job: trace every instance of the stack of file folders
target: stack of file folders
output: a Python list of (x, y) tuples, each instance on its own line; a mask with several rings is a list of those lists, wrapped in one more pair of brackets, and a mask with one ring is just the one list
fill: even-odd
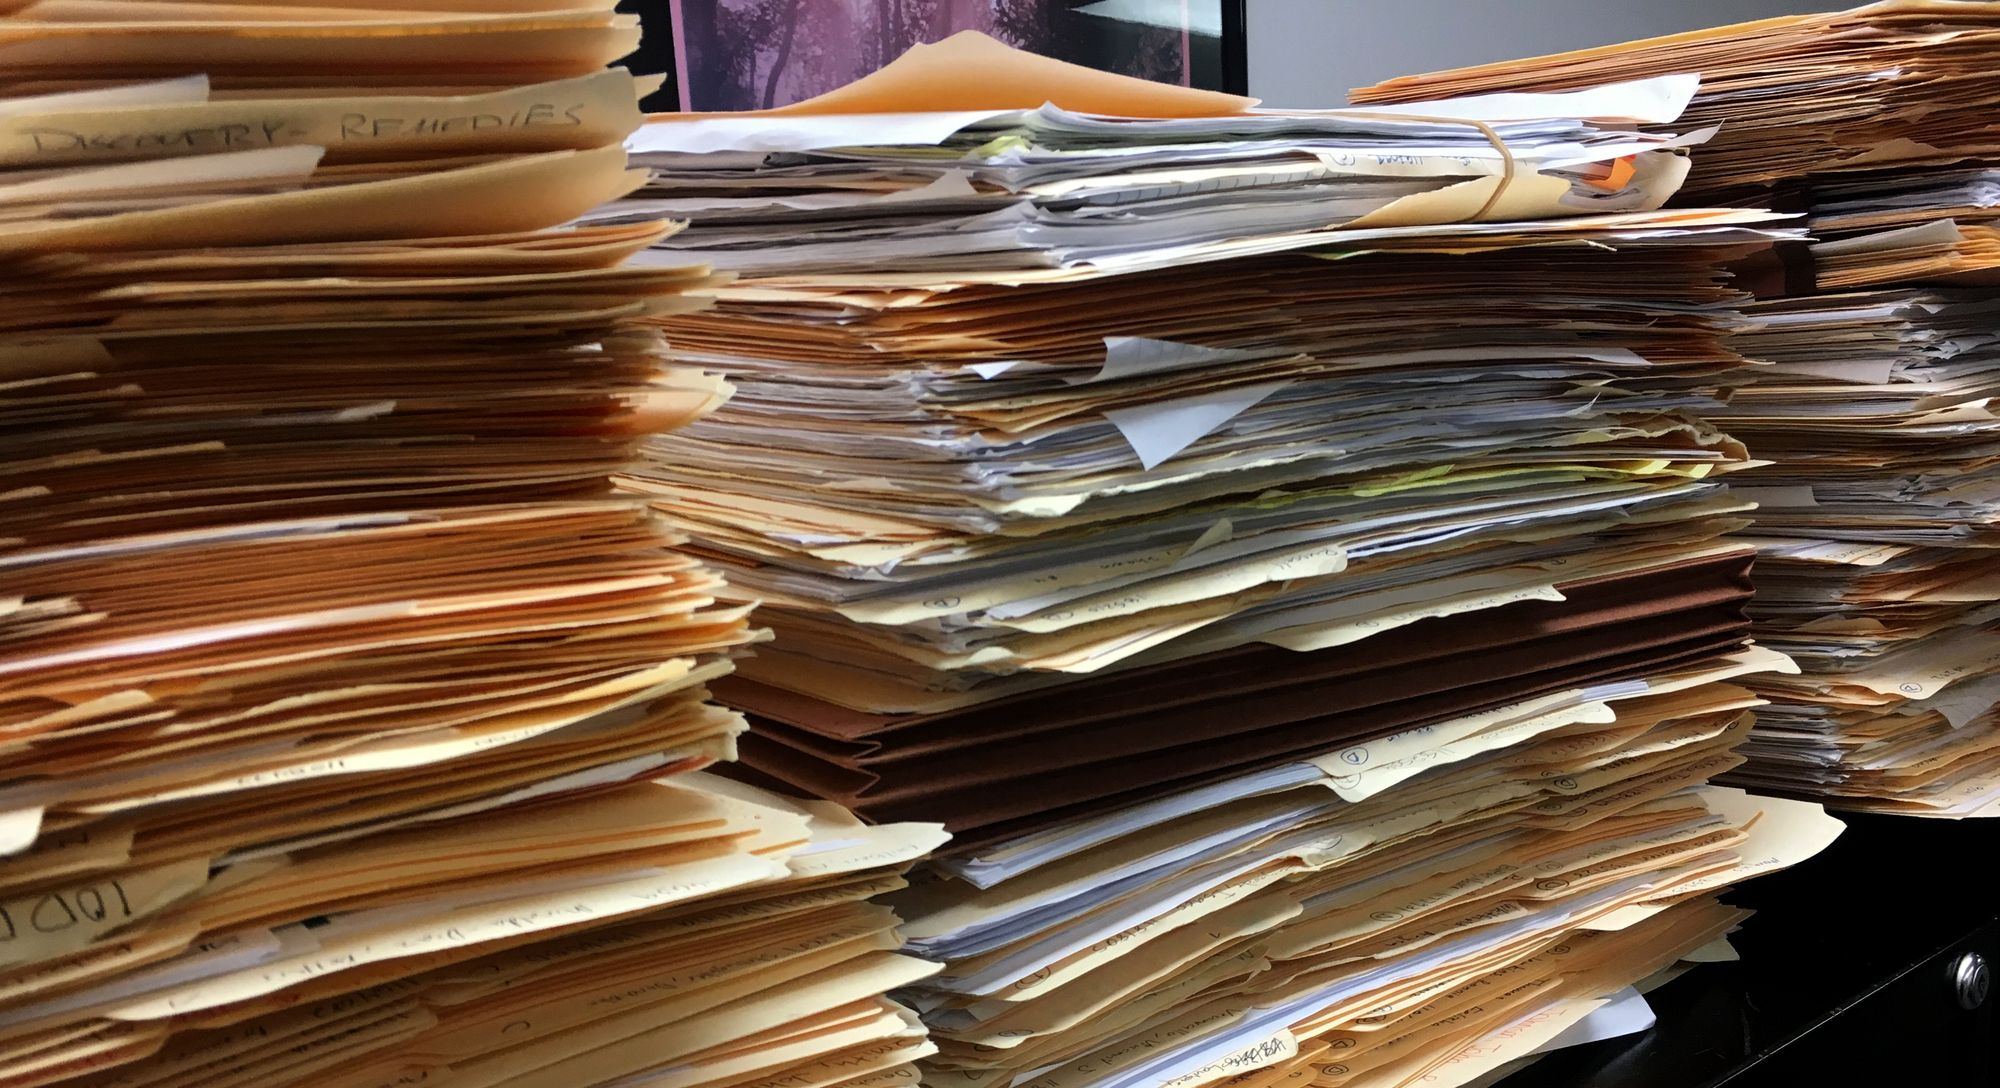
[[(1694, 88), (1693, 78), (1675, 77), (1610, 86), (1582, 95), (1418, 105), (1396, 115), (1335, 111), (1245, 112), (1248, 100), (1172, 87), (1114, 88), (1085, 70), (1011, 50), (970, 32), (915, 50), (868, 80), (870, 109), (922, 110), (897, 114), (799, 114), (676, 121), (643, 129), (629, 144), (652, 174), (648, 192), (599, 218), (669, 216), (694, 220), (695, 229), (659, 242), (654, 257), (790, 281), (818, 273), (902, 286), (1070, 279), (1302, 248), (1335, 226), (1351, 240), (1395, 239), (1437, 222), (1528, 219), (1584, 212), (1651, 211), (1673, 193), (1687, 172), (1688, 159), (1674, 150), (1702, 142), (1709, 132), (1649, 134), (1637, 121), (1673, 122)], [(1001, 67), (982, 109), (945, 109), (955, 89), (977, 81), (983, 64)], [(1603, 124), (1548, 113), (1563, 108), (1590, 109), (1621, 120)], [(1063, 106), (1062, 101), (1146, 112), (1121, 118)], [(856, 108), (838, 92), (802, 108), (825, 111)], [(1467, 223), (1466, 234), (1514, 232), (1506, 222)]]
[(1676, 961), (1728, 954), (1721, 940), (1747, 913), (1718, 903), (1713, 891), (1811, 856), (1842, 829), (1818, 806), (1699, 784), (1732, 762), (1757, 699), (1728, 679), (1773, 664), (1754, 649), (1619, 683), (1589, 685), (1473, 714), (1099, 815), (940, 863), (930, 880), (894, 899), (914, 952), (949, 962), (945, 972), (917, 985), (939, 1054), (926, 1062), (926, 1083), (978, 1085), (1002, 1079), (1035, 1086), (1197, 1084), (1248, 1074), (1336, 1084), (1463, 1084), (1511, 1064), (1575, 1031), (1602, 1037), (1651, 1022), (1636, 991), (1676, 971)]
[[(2000, 426), (1989, 405), (2000, 380), (2000, 253), (1992, 241), (2000, 202), (2000, 141), (1987, 118), (2000, 98), (2000, 4), (1888, 5), (1608, 48), (1593, 61), (1643, 73), (1676, 64), (1703, 73), (1696, 108), (1725, 126), (1703, 155), (1737, 137), (1820, 149), (1812, 158), (1737, 162), (1728, 182), (1762, 184), (1794, 195), (1808, 211), (1814, 242), (1792, 258), (1771, 297), (1748, 308), (1731, 346), (1760, 364), (1727, 406), (1711, 413), (1767, 464), (1744, 476), (1739, 493), (1760, 503), (1749, 539), (1758, 544), (1757, 638), (1800, 663), (1803, 674), (1754, 681), (1769, 700), (1733, 781), (1774, 792), (1819, 797), (1850, 808), (1955, 817), (2000, 813), (2000, 558), (2000, 465), (1995, 458)], [(1565, 85), (1585, 61), (1573, 56), (1388, 83), (1360, 95), (1369, 101), (1449, 87), (1540, 89)], [(1805, 34), (1815, 40), (1813, 69), (1754, 72), (1751, 58), (1791, 52)], [(1823, 93), (1859, 112), (1805, 106)]]
[[(657, 123), (633, 137), (651, 184), (590, 223), (671, 210), (692, 220), (650, 259), (701, 258), (738, 272), (707, 311), (658, 318), (681, 365), (726, 373), (738, 392), (712, 415), (654, 440), (627, 486), (654, 499), (775, 631), (716, 693), (751, 716), (741, 767), (880, 820), (937, 820), (955, 842), (898, 903), (916, 948), (949, 964), (913, 992), (938, 1044), (926, 1084), (1077, 1085), (1465, 1082), (1547, 1044), (1614, 994), (1709, 946), (1741, 917), (1710, 898), (1716, 887), (1813, 852), (1839, 827), (1814, 806), (1702, 789), (1730, 767), (1758, 699), (1732, 679), (1791, 664), (1746, 642), (1751, 546), (1723, 538), (1746, 523), (1723, 478), (1747, 463), (1741, 446), (1702, 418), (1747, 377), (1725, 336), (1742, 319), (1723, 259), (1798, 233), (1759, 210), (1656, 210), (1686, 166), (1672, 136), (1643, 137), (1619, 120), (1693, 89), (1674, 79), (1580, 95), (1414, 105), (1398, 117), (1260, 113), (1155, 89), (1137, 109), (1126, 83), (1020, 62), (1048, 82), (922, 113), (987, 47), (960, 39), (917, 51), (865, 83), (879, 115), (784, 113)], [(1285, 211), (1384, 174), (1428, 180), (1357, 215), (1333, 202), (1316, 228)], [(1544, 131), (1608, 157), (1538, 165), (1532, 150)], [(1098, 220), (1135, 244), (1066, 246), (1063, 231)], [(1501, 164), (1468, 153), (1489, 133), (1526, 145)], [(1265, 176), (1293, 158), (1335, 167), (1310, 181)], [(1221, 237), (1201, 235), (1206, 217), (1239, 214)], [(1085, 176), (1095, 205), (1057, 198)], [(1449, 144), (1444, 118), (1479, 122)], [(843, 95), (804, 109), (853, 110)]]
[[(1750, 548), (1716, 539), (1743, 522), (1720, 477), (1743, 463), (1742, 447), (1698, 417), (1742, 372), (1721, 338), (1738, 299), (1715, 266), (1716, 247), (1778, 233), (1765, 212), (1628, 214), (1421, 227), (1353, 244), (1386, 251), (1340, 261), (1281, 253), (1111, 275), (1086, 262), (1038, 272), (905, 274), (900, 257), (871, 272), (743, 272), (709, 311), (661, 319), (678, 362), (727, 373), (738, 389), (727, 406), (648, 447), (654, 459), (628, 483), (657, 501), (778, 634), (728, 682), (729, 698), (763, 723), (744, 749), (751, 764), (880, 819), (941, 818), (960, 836), (1005, 834), (1117, 799), (1532, 693), (1741, 643)], [(768, 171), (676, 152), (637, 204), (721, 202), (746, 189), (814, 205), (822, 170), (792, 182), (798, 153), (772, 153)], [(1255, 236), (1265, 246), (1331, 249), (1350, 231)], [(1205, 189), (1206, 167), (1190, 182), (1146, 166), (1130, 186)], [(1215, 137), (1180, 153), (1207, 162), (1239, 142)], [(657, 147), (683, 122), (665, 122), (634, 138)], [(1180, 123), (1125, 121), (1138, 141)], [(681, 237), (698, 250), (710, 230), (698, 215)], [(918, 149), (870, 149), (867, 156), (916, 158)], [(737, 120), (751, 143), (767, 119)]]
[(667, 1066), (651, 1085), (898, 1083), (929, 1048), (912, 1013), (882, 996), (937, 969), (898, 953), (893, 916), (867, 899), (902, 886), (900, 871), (944, 839), (936, 826), (868, 827), (823, 802), (807, 808), (694, 773), (731, 755), (742, 718), (712, 703), (705, 687), (756, 634), (657, 516), (610, 483), (646, 436), (711, 411), (729, 392), (720, 378), (665, 366), (659, 334), (639, 320), (707, 305), (686, 292), (712, 280), (703, 267), (625, 263), (671, 229), (664, 223), (563, 230), (561, 223), (633, 188), (620, 141), (640, 123), (634, 77), (604, 66), (634, 47), (638, 30), (607, 1), (525, 14), (518, 3), (458, 0), (349, 11), (279, 3), (55, 3), (13, 4), (0, 20), (0, 788), (0, 1084), (170, 1088), (599, 1085)]
[(1769, 705), (1745, 753), (1753, 759), (1736, 780), (1777, 792), (1820, 796), (1849, 807), (1925, 815), (1984, 815), (2000, 801), (2000, 558), (2000, 472), (1993, 453), (2000, 426), (1985, 406), (2000, 368), (2000, 296), (1962, 289), (1904, 288), (1767, 301), (1753, 308), (1739, 350), (1771, 362), (1728, 408), (1731, 426), (1776, 464), (1754, 473), (1759, 559), (1755, 611), (1759, 638), (1793, 656), (1804, 674), (1761, 680)]
[(1785, 187), (1809, 175), (1895, 166), (1915, 178), (1962, 167), (1970, 157), (2000, 155), (2000, 135), (1991, 123), (1994, 50), (2000, 46), (2000, 4), (1975, 0), (1892, 0), (1843, 11), (1787, 16), (1557, 54), (1387, 80), (1352, 92), (1350, 100), (1363, 109), (1400, 110), (1404, 103), (1447, 95), (1474, 95), (1573, 90), (1607, 82), (1673, 75), (1698, 76), (1701, 84), (1683, 123), (1720, 128), (1699, 156), (1682, 196), (1699, 200), (1727, 197), (1758, 200), (1773, 186)]

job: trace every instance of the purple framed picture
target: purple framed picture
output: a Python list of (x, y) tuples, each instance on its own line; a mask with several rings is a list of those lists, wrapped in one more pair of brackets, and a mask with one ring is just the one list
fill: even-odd
[(1021, 49), (1104, 70), (1165, 82), (1242, 93), (1243, 0), (628, 0), (620, 6), (645, 16), (646, 46), (631, 62), (636, 71), (668, 73), (667, 86), (647, 106), (655, 110), (714, 111), (770, 108), (812, 97), (875, 71), (914, 44), (936, 41), (957, 32), (974, 29)]

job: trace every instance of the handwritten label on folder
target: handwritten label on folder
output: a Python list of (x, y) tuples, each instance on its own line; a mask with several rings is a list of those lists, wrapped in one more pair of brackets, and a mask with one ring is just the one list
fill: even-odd
[[(328, 134), (321, 118), (261, 115), (199, 124), (132, 127), (105, 125), (38, 125), (26, 118), (10, 133), (15, 151), (30, 150), (37, 156), (64, 157), (92, 153), (115, 155), (169, 152), (199, 153), (272, 147), (324, 139)], [(474, 112), (411, 116), (360, 111), (342, 112), (335, 120), (334, 143), (384, 141), (390, 138), (543, 127), (581, 127), (586, 103), (535, 102), (509, 113)]]
[(168, 156), (200, 155), (286, 146), (364, 147), (370, 150), (449, 149), (457, 145), (528, 150), (587, 149), (620, 139), (640, 122), (629, 73), (613, 71), (499, 92), (447, 98), (382, 95), (279, 101), (236, 100), (182, 101), (136, 107), (63, 109), (0, 115), (0, 165), (48, 166), (75, 163), (110, 163)]

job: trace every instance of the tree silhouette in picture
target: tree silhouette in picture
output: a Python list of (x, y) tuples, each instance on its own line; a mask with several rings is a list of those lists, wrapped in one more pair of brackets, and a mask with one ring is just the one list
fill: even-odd
[(762, 107), (768, 109), (776, 105), (776, 94), (780, 77), (791, 57), (794, 43), (804, 14), (804, 0), (789, 0), (782, 22), (779, 44), (766, 78), (762, 100)]
[(1046, 52), (1055, 38), (1051, 9), (1053, 5), (1046, 0), (994, 0), (992, 16), (995, 37), (1017, 47), (1040, 52)]

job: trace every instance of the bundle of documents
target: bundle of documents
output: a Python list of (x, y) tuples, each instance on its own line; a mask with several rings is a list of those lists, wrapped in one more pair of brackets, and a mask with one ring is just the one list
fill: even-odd
[[(656, 441), (629, 485), (654, 498), (778, 633), (721, 694), (757, 718), (744, 758), (765, 774), (881, 819), (942, 820), (965, 842), (1003, 836), (1176, 783), (1292, 760), (1344, 737), (1366, 737), (1543, 691), (1736, 647), (1749, 549), (1717, 540), (1746, 508), (1718, 479), (1744, 460), (1739, 445), (1701, 421), (1741, 364), (1721, 341), (1736, 296), (1715, 271), (1720, 246), (1786, 235), (1768, 213), (1699, 210), (1265, 235), (1286, 247), (1346, 245), (1343, 261), (1276, 253), (1196, 262), (1175, 242), (1112, 270), (1096, 258), (1021, 271), (916, 271), (901, 257), (842, 272), (786, 270), (781, 227), (767, 231), (768, 260), (713, 290), (715, 310), (660, 318), (680, 362), (728, 374), (738, 392), (713, 415)], [(712, 203), (782, 186), (833, 236), (872, 222), (795, 172), (793, 153), (709, 151), (654, 174), (653, 191), (694, 191)], [(799, 122), (789, 115), (653, 124), (636, 144), (687, 143), (728, 123), (747, 145)], [(1046, 98), (1081, 116), (1108, 95), (1081, 78)], [(1208, 121), (1216, 156), (1244, 145), (1226, 133), (1270, 115)], [(1115, 189), (1151, 175), (1113, 154), (1098, 178)], [(1514, 116), (1520, 102), (1447, 104), (1458, 116)], [(959, 164), (984, 154), (912, 145), (907, 156)], [(1313, 133), (1257, 151), (1326, 147)], [(698, 213), (684, 238), (718, 230)], [(1138, 204), (1135, 223), (1174, 217)]]
[(1154, 800), (942, 862), (934, 878), (896, 897), (913, 950), (949, 960), (945, 971), (917, 986), (940, 1053), (925, 1062), (925, 1084), (1192, 1085), (1262, 1071), (1250, 1084), (1291, 1077), (1332, 1085), (1462, 1085), (1557, 1038), (1625, 990), (1689, 957), (1705, 959), (1745, 912), (1719, 905), (1711, 893), (1734, 881), (1791, 864), (1826, 846), (1842, 827), (1814, 803), (1757, 798), (1700, 782), (1738, 759), (1729, 750), (1748, 728), (1756, 698), (1728, 679), (1783, 663), (1755, 649), (1645, 679), (1571, 689)]
[(2000, 172), (1978, 166), (1954, 169), (1919, 167), (1837, 173), (1811, 179), (1807, 193), (1811, 230), (1818, 240), (1809, 250), (1813, 284), (1820, 291), (1845, 291), (1868, 287), (1913, 283), (1992, 287), (2000, 280)]
[[(1839, 829), (1817, 805), (1705, 788), (1732, 767), (1760, 699), (1732, 679), (1792, 665), (1746, 641), (1749, 545), (1724, 539), (1750, 507), (1722, 479), (1748, 463), (1741, 445), (1702, 418), (1748, 376), (1724, 337), (1742, 320), (1722, 262), (1795, 231), (1756, 211), (1591, 211), (1591, 200), (1507, 203), (1514, 179), (1553, 193), (1680, 176), (1680, 154), (1622, 132), (1573, 174), (1535, 164), (1536, 132), (1592, 143), (1578, 117), (1619, 116), (1635, 90), (1427, 105), (1523, 139), (1505, 174), (1400, 195), (1357, 188), (1354, 174), (1455, 178), (1480, 160), (1439, 154), (1437, 120), (1260, 113), (1057, 69), (982, 102), (939, 81), (931, 115), (921, 54), (865, 84), (870, 105), (823, 119), (800, 111), (658, 123), (633, 138), (652, 174), (646, 194), (588, 217), (600, 226), (668, 208), (693, 220), (648, 259), (712, 258), (740, 272), (709, 310), (658, 317), (680, 364), (727, 375), (737, 392), (713, 413), (653, 442), (625, 485), (652, 498), (776, 631), (716, 693), (753, 716), (742, 754), (756, 776), (841, 802), (871, 820), (938, 820), (953, 846), (893, 899), (915, 952), (948, 965), (910, 988), (939, 1051), (921, 1063), (924, 1083), (1043, 1088), (1464, 1083), (1534, 1051), (1687, 956), (1706, 957), (1743, 915), (1712, 900), (1716, 888), (1813, 853)], [(1257, 173), (1294, 160), (1337, 168), (1260, 193)], [(1362, 193), (1393, 208), (1394, 226), (1340, 200)]]
[(2000, 629), (2000, 566), (1992, 549), (2000, 542), (2000, 475), (1993, 455), (2000, 426), (1985, 406), (2000, 366), (2000, 299), (1987, 292), (1906, 289), (1773, 300), (1753, 307), (1738, 348), (1769, 363), (1724, 412), (1731, 428), (1777, 464), (1752, 474), (1761, 486), (1742, 489), (1761, 504), (1756, 525), (1759, 639), (1795, 657), (1804, 675), (1761, 678), (1760, 688), (1772, 702), (1746, 750), (1754, 762), (1735, 778), (1769, 790), (1822, 794), (1852, 807), (1938, 815), (1979, 814), (2000, 799)]
[[(784, 779), (883, 819), (944, 819), (957, 833), (1302, 751), (1673, 654), (1711, 653), (1740, 639), (1749, 549), (1715, 539), (1744, 522), (1719, 475), (1742, 464), (1742, 448), (1700, 420), (1737, 366), (1716, 330), (1730, 300), (1699, 247), (1647, 252), (1567, 251), (1555, 266), (1533, 249), (1459, 256), (1414, 254), (1230, 264), (1221, 284), (1197, 268), (1054, 287), (887, 293), (855, 304), (856, 290), (732, 284), (713, 313), (665, 320), (677, 358), (728, 373), (740, 388), (728, 406), (649, 447), (656, 458), (632, 482), (670, 513), (778, 632), (725, 697), (767, 720), (745, 758)], [(1069, 327), (1044, 331), (1021, 317), (1061, 314)], [(1036, 733), (1061, 743), (1021, 748)]]
[(1832, 237), (1910, 226), (1922, 226), (1940, 218), (1950, 218), (1962, 224), (1986, 223), (2000, 217), (2000, 169), (1984, 166), (1948, 168), (1933, 167), (1846, 172), (1815, 179), (1811, 186), (1811, 226), (1817, 236)]
[[(1640, 121), (1671, 123), (1685, 105), (1695, 80), (1671, 78), (1603, 88), (1586, 96), (1416, 105), (1393, 115), (1334, 111), (1245, 112), (1223, 97), (1166, 88), (1137, 103), (1096, 74), (1008, 49), (967, 31), (936, 45), (917, 48), (867, 81), (924, 113), (728, 117), (652, 125), (630, 141), (636, 161), (652, 168), (645, 197), (609, 211), (611, 218), (664, 215), (692, 219), (692, 230), (658, 243), (667, 260), (690, 259), (761, 276), (883, 272), (945, 276), (964, 273), (1077, 269), (1128, 271), (1298, 247), (1324, 228), (1387, 231), (1419, 223), (1655, 209), (1674, 191), (1688, 168), (1677, 149), (1703, 141), (1710, 133), (1650, 134), (1633, 128)], [(982, 63), (1005, 64), (1044, 76), (1026, 109), (940, 111), (933, 85), (957, 81)], [(1059, 103), (1154, 110), (1137, 116), (1111, 116)], [(1617, 122), (1598, 123), (1553, 112), (1583, 106)], [(839, 98), (818, 108), (851, 108)]]
[(1351, 93), (1354, 104), (1394, 110), (1401, 103), (1450, 95), (1556, 91), (1665, 74), (1700, 74), (1700, 90), (1687, 113), (1687, 124), (1722, 126), (1697, 160), (1685, 192), (1696, 199), (1743, 196), (1810, 174), (1894, 165), (1914, 169), (1959, 164), (1970, 158), (2000, 156), (2000, 132), (1990, 123), (2000, 84), (1992, 58), (2000, 43), (2000, 4), (1951, 0), (1889, 0), (1848, 11), (1774, 18), (1565, 53), (1389, 80)]
[[(482, 850), (572, 857), (595, 837), (622, 834), (648, 865), (577, 893), (532, 895), (526, 882), (449, 930), (420, 930), (405, 913), (404, 959), (327, 975), (303, 971), (287, 989), (263, 995), (237, 978), (186, 985), (120, 1011), (127, 1032), (157, 1031), (143, 1016), (174, 1016), (175, 1033), (148, 1061), (116, 1071), (114, 1084), (140, 1086), (238, 1085), (359, 1088), (412, 1083), (516, 1088), (635, 1083), (654, 1085), (873, 1085), (912, 1080), (914, 1061), (935, 1052), (914, 1012), (882, 995), (935, 973), (938, 965), (898, 953), (897, 916), (869, 899), (904, 887), (903, 870), (946, 838), (935, 826), (864, 827), (835, 805), (798, 803), (699, 773), (628, 784), (581, 802), (533, 807), (474, 839), (451, 827), (396, 842), (408, 864)], [(473, 923), (490, 927), (488, 939), (471, 944)], [(319, 941), (349, 920), (328, 920)]]
[(1912, 283), (1964, 286), (2000, 286), (2000, 227), (1985, 223), (1937, 219), (1923, 225), (1848, 236), (1815, 243), (1811, 248), (1815, 282), (1822, 291), (1840, 291)]
[(1992, 400), (2000, 343), (2000, 246), (1994, 166), (2000, 143), (1990, 119), (1999, 91), (2000, 4), (1884, 3), (1844, 13), (1777, 20), (1384, 84), (1357, 94), (1371, 104), (1455, 89), (1543, 91), (1613, 68), (1624, 74), (1698, 70), (1702, 86), (1689, 113), (1723, 127), (1702, 151), (1690, 183), (1712, 189), (1757, 184), (1792, 191), (1806, 207), (1815, 242), (1789, 264), (1782, 291), (1748, 309), (1731, 347), (1761, 364), (1714, 416), (1767, 464), (1744, 477), (1739, 493), (1761, 504), (1750, 532), (1758, 548), (1757, 638), (1795, 658), (1804, 672), (1750, 682), (1768, 699), (1734, 782), (1863, 809), (1941, 816), (1989, 814), (2000, 799), (2000, 634), (1996, 634), (2000, 489)]
[[(0, 17), (0, 527), (0, 1084), (242, 1085), (432, 1083), (596, 1085), (680, 1054), (705, 1084), (804, 1069), (841, 1082), (862, 1047), (899, 1069), (922, 1047), (907, 1015), (878, 997), (931, 968), (891, 956), (887, 915), (854, 905), (942, 838), (934, 828), (864, 829), (828, 807), (792, 813), (669, 777), (730, 757), (742, 718), (709, 702), (705, 687), (754, 632), (654, 513), (613, 491), (610, 477), (651, 433), (684, 424), (727, 399), (721, 379), (665, 366), (658, 332), (639, 319), (700, 307), (705, 268), (625, 263), (671, 230), (660, 222), (591, 230), (559, 225), (634, 186), (620, 142), (639, 122), (633, 77), (602, 65), (630, 49), (637, 31), (604, 0), (549, 13), (506, 0), (452, 0), (337, 11), (307, 5), (49, 0)], [(534, 1023), (563, 1026), (544, 1063), (489, 1055), (523, 1040), (500, 992), (511, 978), (646, 978), (688, 964), (717, 969), (697, 1006), (538, 987)], [(778, 941), (813, 946), (779, 972), (729, 959), (748, 943), (779, 956)], [(674, 1026), (722, 1006), (759, 1039)], [(628, 1041), (676, 1029), (693, 1044), (673, 1049)]]

